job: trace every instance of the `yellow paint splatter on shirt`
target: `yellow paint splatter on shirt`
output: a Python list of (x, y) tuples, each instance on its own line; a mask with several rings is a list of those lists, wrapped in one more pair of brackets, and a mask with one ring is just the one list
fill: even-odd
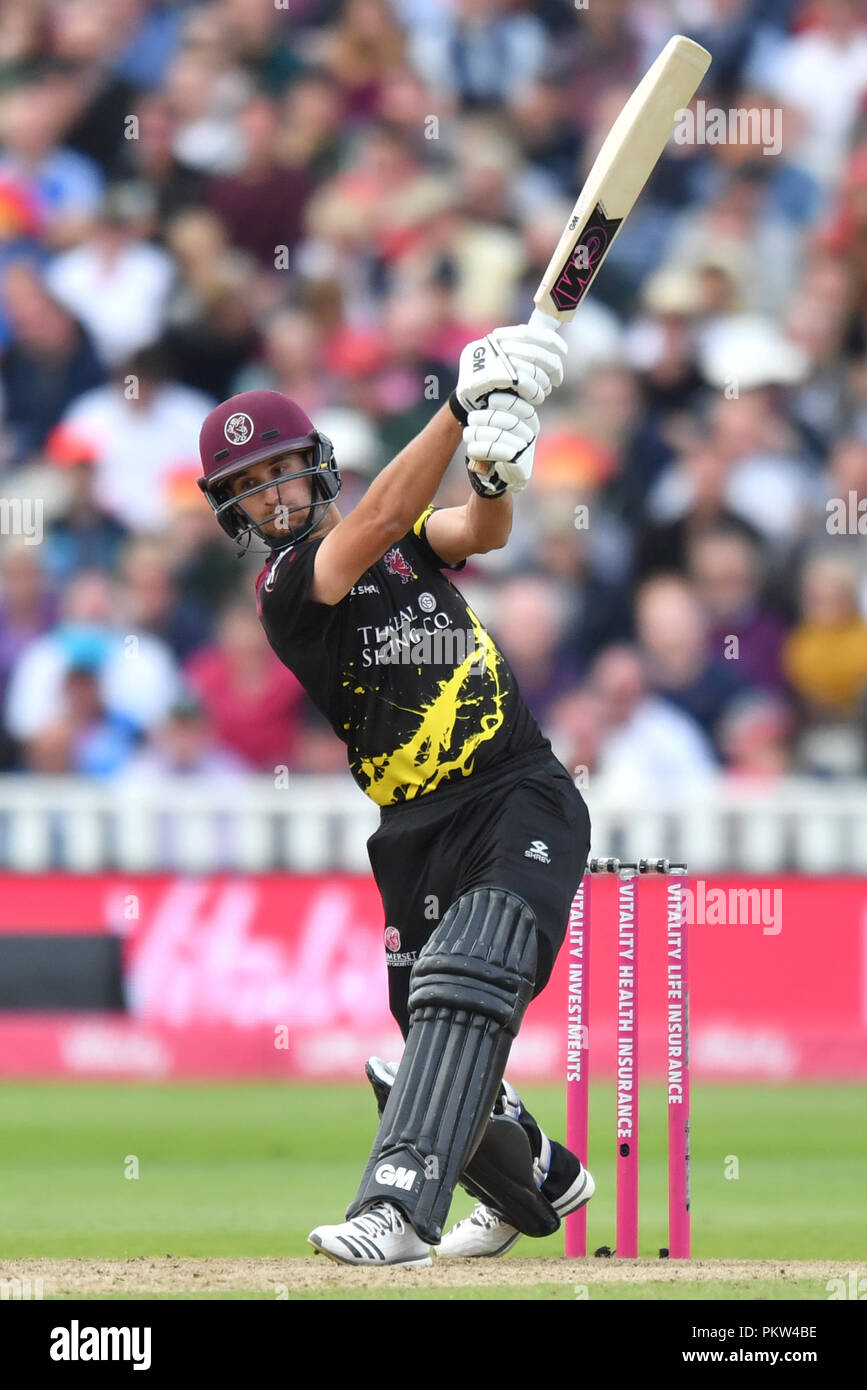
[[(420, 722), (411, 737), (393, 751), (359, 759), (356, 771), (368, 795), (379, 805), (389, 805), (403, 799), (409, 800), (433, 789), (456, 771), (465, 776), (471, 774), (474, 755), (479, 745), (493, 737), (503, 724), (506, 693), (503, 687), (500, 652), (468, 604), (466, 609), (475, 633), (475, 646), (455, 668), (450, 677), (439, 683), (438, 693), (420, 712)], [(482, 663), (478, 684), (468, 685), (472, 673)], [(490, 713), (480, 714), (477, 707), (491, 705)], [(460, 723), (468, 724), (467, 734), (461, 739)], [(447, 755), (457, 739), (459, 744), (452, 755)]]

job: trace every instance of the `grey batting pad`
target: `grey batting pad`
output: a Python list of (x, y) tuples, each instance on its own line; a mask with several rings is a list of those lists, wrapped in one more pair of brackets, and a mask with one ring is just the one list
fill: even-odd
[(493, 1116), (487, 1127), (473, 1157), (460, 1177), (460, 1183), (468, 1193), (495, 1210), (519, 1231), (528, 1236), (539, 1237), (553, 1234), (561, 1226), (560, 1217), (549, 1200), (543, 1196), (536, 1183), (529, 1136), (517, 1120), (507, 1116)]
[[(554, 1233), (560, 1227), (560, 1218), (552, 1205), (541, 1193), (536, 1183), (530, 1139), (522, 1125), (511, 1116), (493, 1115), (483, 1134), (476, 1151), (459, 1177), (460, 1184), (469, 1194), (492, 1208), (525, 1235), (538, 1237)], [(392, 1078), (380, 1074), (368, 1063), (366, 1074), (374, 1091), (380, 1116), (382, 1116), (393, 1082)]]
[(507, 890), (483, 887), (467, 893), (451, 905), (419, 956), (411, 974), (409, 1001), (410, 1027), (400, 1068), (384, 1109), (377, 1136), (358, 1191), (346, 1214), (351, 1218), (376, 1201), (389, 1200), (400, 1208), (422, 1238), (436, 1245), (440, 1240), (455, 1184), (475, 1152), (490, 1119), (512, 1043), (532, 994), (537, 957), (535, 915), (523, 899)]

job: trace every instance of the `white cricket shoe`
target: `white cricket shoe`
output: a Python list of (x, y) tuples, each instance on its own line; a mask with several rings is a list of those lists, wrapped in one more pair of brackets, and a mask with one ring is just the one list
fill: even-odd
[(315, 1228), (308, 1237), (308, 1241), (316, 1250), (339, 1262), (355, 1265), (387, 1265), (430, 1266), (433, 1262), (430, 1255), (430, 1248), (415, 1231), (398, 1208), (389, 1202), (380, 1202), (368, 1208), (358, 1216), (338, 1225), (325, 1225)]
[[(437, 1258), (472, 1258), (501, 1256), (510, 1250), (521, 1237), (522, 1233), (485, 1204), (478, 1204), (470, 1216), (456, 1223), (443, 1237), (441, 1244), (436, 1248)], [(561, 1217), (582, 1208), (595, 1193), (595, 1183), (589, 1171), (582, 1167), (575, 1180), (565, 1192), (551, 1204)]]

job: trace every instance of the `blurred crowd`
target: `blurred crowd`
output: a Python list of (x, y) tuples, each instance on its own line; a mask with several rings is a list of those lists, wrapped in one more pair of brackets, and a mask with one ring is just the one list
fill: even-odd
[[(566, 384), (545, 405), (532, 485), (518, 500), (510, 545), (469, 565), (458, 581), (509, 657), (527, 699), (566, 766), (634, 791), (674, 790), (707, 774), (762, 782), (792, 772), (837, 779), (867, 773), (867, 15), (862, 0), (542, 0), (178, 0), (0, 0), (0, 770), (97, 776), (344, 770), (346, 752), (266, 645), (253, 606), (254, 557), (237, 558), (196, 487), (198, 428), (215, 400), (260, 385), (296, 398), (333, 442), (344, 476), (342, 511), (447, 398), (463, 343), (497, 324), (521, 322), (585, 174), (624, 99), (672, 33), (686, 32), (711, 49), (715, 63), (699, 95), (706, 111), (765, 114), (718, 139), (698, 115), (691, 138), (673, 141), (571, 327)], [(467, 479), (458, 456), (437, 499), (447, 506), (467, 499)]]

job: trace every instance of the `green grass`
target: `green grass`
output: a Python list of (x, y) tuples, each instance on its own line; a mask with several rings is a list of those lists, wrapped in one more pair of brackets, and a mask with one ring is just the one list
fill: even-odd
[[(375, 1107), (366, 1086), (202, 1085), (28, 1084), (0, 1085), (0, 1257), (298, 1256), (311, 1254), (305, 1236), (316, 1223), (339, 1220), (355, 1189), (375, 1130)], [(696, 1257), (857, 1260), (863, 1258), (867, 1124), (862, 1088), (855, 1085), (767, 1086), (695, 1086), (693, 1100), (693, 1252)], [(641, 1141), (641, 1255), (655, 1255), (666, 1240), (665, 1106), (661, 1087), (642, 1090)], [(614, 1244), (613, 1088), (599, 1084), (591, 1095), (591, 1167), (598, 1184), (589, 1222), (590, 1245)], [(563, 1088), (527, 1087), (523, 1097), (546, 1129), (555, 1136), (562, 1132)], [(562, 1234), (541, 1241), (521, 1242), (515, 1255), (561, 1255)], [(638, 1293), (639, 1285), (598, 1296), (668, 1297), (668, 1290)], [(128, 1155), (139, 1160), (138, 1180), (123, 1177)], [(452, 1216), (467, 1214), (473, 1203), (458, 1193)], [(563, 1287), (537, 1297), (563, 1298)], [(736, 1159), (740, 1177), (725, 1178)]]

